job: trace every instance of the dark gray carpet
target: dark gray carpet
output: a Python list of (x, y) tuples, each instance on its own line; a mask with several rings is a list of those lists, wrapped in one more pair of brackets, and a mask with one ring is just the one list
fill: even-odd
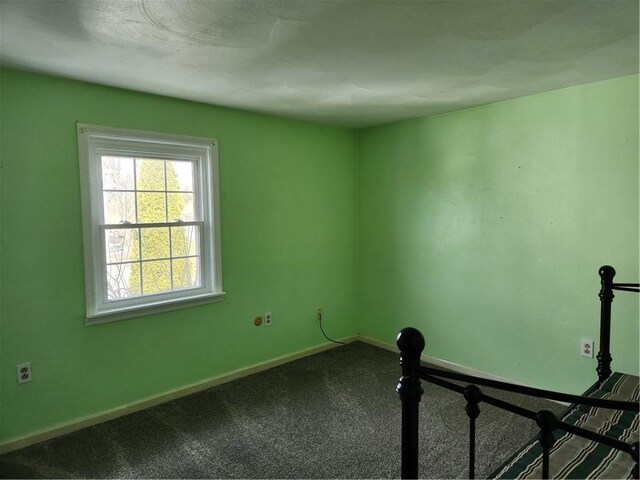
[[(1, 456), (0, 467), (3, 478), (379, 478), (398, 478), (400, 470), (400, 402), (395, 391), (399, 370), (398, 355), (361, 343), (353, 343), (143, 411)], [(468, 421), (461, 396), (432, 385), (426, 385), (421, 407), (421, 476), (432, 478), (467, 478)], [(482, 412), (478, 420), (477, 457), (476, 475), (487, 476), (537, 431), (534, 423), (487, 405), (481, 405)], [(518, 401), (523, 406), (536, 410), (544, 408), (559, 412), (565, 408), (555, 403), (521, 397), (513, 394), (500, 394), (501, 398)]]

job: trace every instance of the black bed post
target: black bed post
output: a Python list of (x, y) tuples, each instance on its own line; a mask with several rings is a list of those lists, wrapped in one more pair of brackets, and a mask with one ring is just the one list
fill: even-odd
[(419, 404), (423, 391), (419, 375), (417, 370), (420, 366), (420, 357), (425, 345), (424, 337), (417, 329), (409, 327), (401, 330), (397, 337), (397, 345), (401, 353), (400, 362), (402, 369), (402, 374), (396, 389), (402, 402), (402, 423), (401, 454), (402, 458), (401, 479), (418, 479), (418, 436)]
[(475, 443), (476, 419), (479, 417), (480, 409), (478, 405), (482, 394), (479, 388), (475, 385), (468, 385), (464, 390), (464, 398), (468, 401), (465, 409), (470, 421), (469, 446), (469, 479), (475, 479)]
[(540, 431), (537, 438), (542, 447), (543, 451), (542, 460), (542, 479), (547, 479), (551, 478), (549, 473), (550, 451), (555, 442), (553, 432), (556, 428), (557, 424), (557, 419), (554, 413), (547, 410), (540, 410), (536, 416), (536, 422), (540, 429)]
[(634, 442), (631, 447), (631, 453), (632, 457), (635, 462), (635, 465), (632, 472), (632, 477), (637, 480), (640, 476), (639, 467), (639, 459), (640, 449), (639, 442)]
[(599, 351), (597, 355), (598, 364), (596, 369), (600, 385), (612, 374), (610, 366), (612, 359), (610, 352), (611, 304), (614, 298), (613, 289), (613, 279), (616, 273), (613, 267), (606, 265), (599, 268), (599, 273), (601, 280), (601, 288), (599, 293), (599, 297), (601, 302), (600, 333)]

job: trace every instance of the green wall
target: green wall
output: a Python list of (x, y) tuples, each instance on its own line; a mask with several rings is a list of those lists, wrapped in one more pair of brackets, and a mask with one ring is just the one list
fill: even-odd
[[(0, 132), (1, 188), (0, 245), (1, 325), (0, 442), (122, 405), (227, 372), (324, 343), (315, 320), (315, 308), (324, 307), (327, 331), (337, 338), (360, 333), (391, 344), (401, 327), (412, 325), (424, 331), (430, 355), (534, 385), (578, 392), (594, 380), (595, 361), (577, 355), (581, 337), (598, 338), (597, 267), (608, 262), (618, 268), (620, 280), (638, 280), (638, 76), (633, 76), (360, 131), (328, 127), (6, 69), (0, 71)], [(208, 137), (219, 139), (223, 268), (225, 302), (91, 327), (84, 327), (84, 279), (76, 122)], [(613, 352), (616, 369), (638, 372), (638, 297), (619, 293), (614, 303)], [(31, 360), (35, 381), (19, 387), (15, 381), (15, 364)], [(255, 328), (252, 318), (268, 310), (274, 314), (274, 326)]]
[[(1, 71), (1, 97), (2, 223), (1, 227), (2, 343), (0, 440), (6, 440), (85, 415), (89, 415), (252, 364), (325, 343), (315, 319), (316, 307), (323, 306), (326, 331), (337, 338), (356, 333), (357, 224), (356, 219), (356, 133), (351, 130), (327, 127), (6, 69)], [(217, 138), (219, 142), (221, 200), (223, 281), (227, 296), (224, 302), (92, 327), (83, 326), (85, 309), (80, 194), (76, 132), (76, 122)], [(18, 386), (15, 377), (15, 364), (32, 361), (34, 382)], [(273, 315), (273, 326), (255, 328), (252, 318), (269, 310)]]
[[(639, 276), (638, 145), (638, 76), (633, 76), (565, 89), (443, 115), (402, 122), (359, 132), (359, 263), (360, 333), (391, 343), (402, 326), (418, 326), (426, 337), (426, 354), (534, 385), (580, 393), (595, 380), (595, 361), (579, 356), (580, 338), (599, 339), (598, 267), (604, 263), (617, 267), (619, 281), (637, 281)], [(620, 292), (614, 302), (612, 343), (615, 369), (638, 373), (638, 295)]]

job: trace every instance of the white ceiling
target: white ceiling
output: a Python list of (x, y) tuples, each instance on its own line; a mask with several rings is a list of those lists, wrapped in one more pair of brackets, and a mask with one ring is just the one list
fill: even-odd
[(638, 0), (435, 0), (415, 1), (393, 0), (75, 0), (69, 1), (1, 0), (0, 61), (5, 65), (147, 92), (338, 125), (360, 127), (453, 110), (638, 72)]

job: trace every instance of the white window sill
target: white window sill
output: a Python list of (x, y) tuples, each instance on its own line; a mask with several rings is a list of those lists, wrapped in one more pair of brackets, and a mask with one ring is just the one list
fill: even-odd
[(90, 326), (122, 320), (150, 315), (194, 306), (223, 301), (225, 297), (225, 292), (211, 293), (191, 297), (177, 300), (170, 300), (163, 302), (157, 302), (153, 304), (131, 306), (93, 314), (86, 315), (85, 325)]

